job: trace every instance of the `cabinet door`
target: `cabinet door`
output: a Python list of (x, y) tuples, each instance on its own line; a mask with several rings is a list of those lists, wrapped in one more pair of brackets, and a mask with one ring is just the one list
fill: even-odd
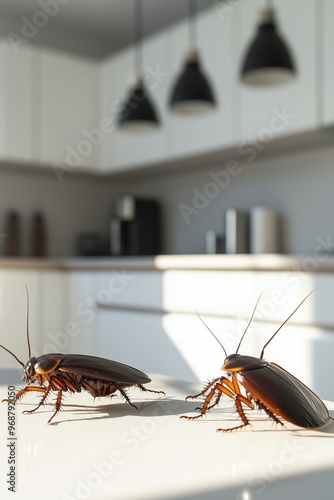
[(128, 308), (138, 308), (154, 310), (162, 310), (163, 306), (163, 273), (159, 271), (140, 271), (122, 268), (118, 268), (107, 271), (102, 271), (94, 274), (96, 282), (96, 303), (101, 306), (117, 305)]
[(115, 139), (117, 123), (116, 120), (116, 113), (115, 109), (119, 106), (120, 100), (117, 96), (117, 91), (116, 84), (117, 74), (115, 60), (115, 56), (104, 59), (100, 64), (99, 73), (99, 90), (98, 113), (100, 123), (105, 123), (103, 145), (99, 148), (98, 157), (98, 162), (101, 170), (105, 172), (111, 171), (114, 169), (115, 161)]
[[(205, 114), (186, 116), (172, 115), (173, 152), (176, 157), (184, 155), (210, 151), (231, 145), (236, 139), (233, 131), (234, 101), (235, 97), (233, 75), (232, 55), (233, 51), (232, 44), (232, 17), (228, 16), (222, 21), (215, 9), (211, 8), (197, 17), (197, 42), (203, 73), (207, 76), (216, 97), (217, 105), (214, 110)], [(189, 49), (189, 29), (188, 22), (182, 22), (172, 30), (170, 46), (173, 51), (173, 70), (172, 86), (183, 68), (186, 54)]]
[(323, 71), (320, 90), (322, 99), (321, 100), (322, 105), (321, 116), (322, 124), (327, 125), (333, 125), (334, 121), (334, 97), (333, 93), (334, 79), (334, 60), (333, 56), (334, 40), (334, 33), (332, 23), (334, 16), (334, 0), (324, 0), (323, 4), (319, 2), (319, 8), (323, 7), (320, 18), (320, 32), (322, 35), (323, 51), (324, 49), (323, 60)]
[(65, 277), (66, 294), (64, 329), (64, 353), (72, 353), (92, 355), (97, 355), (97, 323), (95, 307), (96, 299), (96, 292), (94, 289), (94, 282), (93, 273), (89, 271), (70, 271)]
[[(99, 326), (99, 352), (101, 356), (116, 360), (137, 368), (147, 373), (155, 373), (164, 374), (188, 381), (201, 382), (222, 375), (221, 369), (224, 359), (224, 353), (214, 338), (208, 332), (196, 315), (151, 313), (144, 310), (140, 312), (132, 310), (125, 311), (115, 308), (100, 310), (98, 314)], [(233, 336), (236, 321), (204, 316), (204, 320), (221, 339), (227, 335)]]
[(41, 114), (40, 159), (42, 163), (55, 165), (55, 162), (76, 169), (88, 168), (92, 169), (97, 168), (96, 161), (98, 149), (102, 143), (101, 135), (94, 130), (98, 127), (96, 107), (97, 103), (97, 64), (83, 58), (42, 49), (40, 56), (40, 89), (41, 97), (40, 110)]
[(36, 52), (29, 46), (20, 46), (16, 52), (7, 39), (3, 39), (0, 43), (0, 122), (0, 158), (13, 161), (23, 161), (27, 162), (36, 160), (37, 156), (36, 142), (38, 133), (36, 116), (35, 97), (34, 91), (35, 87), (35, 73), (37, 61)]
[(98, 315), (99, 325), (99, 355), (114, 360), (127, 364), (147, 373), (159, 373), (174, 376), (181, 379), (198, 381), (195, 375), (164, 330), (163, 325), (163, 316), (159, 314), (151, 314), (144, 312), (139, 312), (116, 310), (101, 310)]
[(143, 43), (143, 70), (144, 80), (151, 100), (161, 121), (160, 127), (151, 131), (139, 132), (133, 132), (122, 130), (117, 126), (117, 118), (121, 105), (127, 97), (128, 93), (134, 82), (134, 48), (131, 47), (121, 52), (103, 63), (102, 74), (102, 97), (100, 107), (100, 119), (108, 118), (112, 120), (113, 131), (106, 138), (103, 144), (102, 162), (104, 170), (113, 171), (124, 170), (134, 168), (163, 160), (165, 160), (170, 150), (170, 117), (166, 107), (167, 96), (169, 91), (172, 72), (171, 71), (168, 39), (164, 31), (149, 39)]
[[(41, 351), (43, 346), (42, 337), (42, 295), (40, 292), (41, 275), (38, 271), (18, 270), (0, 270), (0, 343), (10, 350), (25, 364), (28, 360), (28, 350), (26, 337), (27, 325), (27, 311), (26, 292), (25, 285), (27, 286), (29, 295), (29, 326), (31, 349), (32, 355), (38, 355)], [(11, 367), (21, 369), (16, 360), (2, 349), (0, 349), (0, 363), (1, 367)]]
[(317, 66), (316, 41), (316, 22), (317, 16), (315, 0), (282, 0), (274, 4), (275, 8), (278, 28), (291, 50), (297, 69), (297, 77), (293, 82), (272, 87), (254, 87), (240, 83), (240, 68), (247, 49), (256, 31), (259, 20), (259, 14), (264, 6), (263, 0), (254, 0), (247, 2), (243, 2), (236, 6), (233, 13), (236, 50), (234, 54), (235, 66), (235, 84), (238, 92), (239, 118), (238, 134), (240, 138), (249, 142), (260, 142), (262, 146), (271, 141), (274, 137), (312, 129), (318, 125), (316, 103), (316, 81), (318, 70)]
[(58, 271), (46, 270), (42, 272), (41, 287), (42, 302), (40, 305), (40, 314), (42, 318), (42, 345), (41, 354), (46, 354), (52, 352), (62, 352), (67, 346), (68, 335), (66, 329), (65, 317), (66, 299), (66, 288), (65, 273)]

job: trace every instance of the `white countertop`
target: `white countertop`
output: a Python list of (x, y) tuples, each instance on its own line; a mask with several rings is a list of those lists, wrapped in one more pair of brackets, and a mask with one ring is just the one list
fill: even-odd
[(328, 254), (318, 255), (290, 255), (274, 254), (252, 255), (248, 254), (228, 255), (199, 255), (159, 255), (155, 257), (96, 257), (86, 258), (82, 257), (64, 258), (27, 258), (23, 257), (17, 258), (0, 258), (0, 269), (12, 268), (17, 269), (50, 269), (67, 271), (74, 270), (109, 270), (121, 268), (136, 270), (167, 270), (171, 269), (244, 271), (248, 270), (261, 271), (280, 271), (289, 270), (301, 272), (334, 272), (334, 256)]
[[(16, 424), (17, 494), (6, 491), (7, 453), (7, 403), (0, 405), (0, 455), (1, 459), (0, 492), (1, 499), (39, 500), (58, 500), (89, 499), (94, 500), (150, 500), (154, 499), (195, 500), (220, 499), (228, 500), (281, 499), (328, 500), (333, 498), (334, 482), (334, 422), (330, 422), (324, 428), (316, 430), (299, 429), (290, 424), (283, 429), (268, 421), (262, 412), (251, 411), (253, 427), (225, 434), (215, 432), (217, 428), (231, 426), (238, 420), (230, 400), (224, 398), (219, 409), (210, 411), (207, 417), (196, 421), (179, 420), (181, 414), (193, 414), (198, 403), (184, 400), (185, 396), (196, 393), (202, 386), (159, 375), (151, 375), (152, 381), (148, 388), (164, 390), (167, 397), (143, 393), (137, 389), (129, 391), (130, 399), (139, 406), (137, 410), (118, 398), (103, 398), (94, 402), (92, 397), (85, 393), (68, 396), (62, 410), (54, 419), (55, 425), (46, 425), (53, 408), (48, 404), (33, 415), (22, 415), (23, 410), (32, 409), (39, 396), (29, 396), (16, 406)], [(5, 398), (10, 378), (5, 379), (0, 373), (0, 398)], [(334, 417), (334, 403), (327, 403), (328, 407)]]

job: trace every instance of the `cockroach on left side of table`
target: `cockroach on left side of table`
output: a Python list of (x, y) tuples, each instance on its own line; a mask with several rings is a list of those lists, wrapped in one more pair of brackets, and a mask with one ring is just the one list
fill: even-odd
[[(151, 382), (150, 378), (144, 373), (137, 369), (119, 362), (90, 355), (51, 353), (37, 357), (31, 356), (31, 350), (29, 334), (29, 299), (27, 290), (27, 329), (28, 361), (25, 365), (16, 355), (7, 348), (0, 344), (0, 347), (12, 355), (23, 368), (22, 381), (27, 382), (27, 386), (17, 392), (15, 401), (19, 400), (28, 392), (39, 392), (43, 394), (39, 404), (33, 409), (22, 413), (33, 413), (44, 404), (52, 391), (57, 392), (55, 410), (48, 421), (49, 425), (61, 408), (63, 392), (75, 393), (83, 390), (88, 391), (93, 397), (112, 396), (117, 390), (132, 407), (137, 408), (131, 401), (126, 391), (128, 387), (137, 387), (143, 391), (158, 394), (166, 394), (162, 391), (151, 390), (146, 388), (142, 385)], [(38, 386), (32, 385), (36, 381)]]

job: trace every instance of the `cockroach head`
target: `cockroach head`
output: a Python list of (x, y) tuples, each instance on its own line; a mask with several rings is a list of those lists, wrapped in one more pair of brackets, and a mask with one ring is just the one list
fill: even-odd
[(29, 382), (34, 376), (36, 372), (35, 370), (36, 358), (37, 357), (31, 357), (27, 363), (24, 367), (22, 378), (22, 381)]

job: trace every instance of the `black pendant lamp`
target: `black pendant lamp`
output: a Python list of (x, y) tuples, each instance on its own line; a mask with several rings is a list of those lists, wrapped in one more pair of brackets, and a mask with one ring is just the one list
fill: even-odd
[(155, 129), (159, 126), (159, 120), (155, 108), (150, 99), (146, 88), (144, 84), (142, 73), (142, 42), (143, 20), (143, 9), (142, 0), (134, 0), (135, 16), (135, 74), (137, 75), (135, 84), (130, 90), (126, 99), (122, 105), (118, 117), (118, 125), (123, 130), (137, 132), (149, 131)]
[(277, 31), (275, 20), (275, 13), (270, 0), (268, 0), (268, 5), (261, 13), (261, 20), (258, 27), (258, 31), (251, 43), (244, 60), (241, 72), (241, 80), (247, 84), (257, 86), (270, 86), (284, 83), (292, 81), (296, 75), (295, 65), (289, 50), (285, 42)]
[(202, 72), (199, 57), (196, 48), (196, 27), (195, 22), (196, 0), (188, 0), (189, 34), (189, 52), (186, 58), (185, 65), (175, 84), (170, 97), (169, 106), (172, 111), (179, 114), (194, 114), (206, 112), (214, 109), (215, 105), (215, 99), (210, 85), (206, 77)]

